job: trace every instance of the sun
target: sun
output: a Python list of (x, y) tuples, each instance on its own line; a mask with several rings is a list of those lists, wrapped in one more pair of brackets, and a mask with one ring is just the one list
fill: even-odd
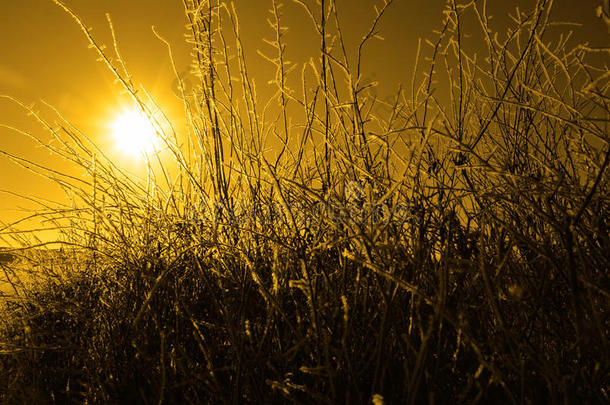
[(156, 151), (158, 146), (159, 138), (157, 131), (149, 118), (138, 110), (129, 110), (122, 113), (116, 117), (112, 124), (113, 137), (115, 141), (116, 148), (126, 154), (134, 157), (145, 156)]

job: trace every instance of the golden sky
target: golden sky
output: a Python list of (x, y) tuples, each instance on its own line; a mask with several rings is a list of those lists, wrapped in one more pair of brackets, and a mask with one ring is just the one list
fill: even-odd
[[(71, 18), (51, 0), (0, 0), (0, 94), (12, 96), (27, 104), (36, 102), (36, 109), (46, 111), (40, 101), (44, 100), (59, 109), (71, 122), (97, 140), (102, 147), (111, 147), (108, 134), (109, 124), (129, 100), (104, 66), (96, 61), (97, 55), (89, 48), (82, 33)], [(152, 33), (151, 25), (173, 45), (179, 71), (188, 71), (189, 49), (184, 42), (185, 20), (182, 0), (65, 0), (66, 4), (81, 16), (98, 42), (111, 46), (112, 42), (105, 14), (110, 14), (117, 34), (121, 52), (137, 84), (144, 85), (170, 117), (180, 119), (180, 103), (171, 90), (173, 78), (166, 48)], [(418, 38), (433, 38), (432, 30), (440, 25), (444, 0), (396, 0), (380, 29), (386, 41), (376, 43), (366, 56), (371, 63), (365, 67), (365, 73), (381, 83), (380, 96), (390, 95), (398, 85), (409, 81)], [(266, 22), (270, 0), (235, 0), (241, 22), (242, 34), (251, 73), (264, 95), (269, 65), (255, 50), (266, 48), (261, 39), (271, 37), (272, 32)], [(595, 15), (595, 8), (602, 0), (556, 0), (554, 19), (580, 22), (583, 27), (574, 27), (575, 37), (599, 46), (607, 46), (610, 40), (606, 26)], [(32, 175), (0, 155), (0, 190), (9, 190), (18, 194), (45, 196), (52, 199), (58, 191), (49, 182)], [(313, 34), (310, 24), (302, 9), (292, 1), (286, 0), (284, 23), (292, 28), (287, 37), (289, 60), (302, 63), (315, 53), (315, 46), (303, 39)], [(373, 13), (374, 0), (339, 0), (338, 4), (343, 15), (344, 33), (355, 41), (359, 40)], [(0, 151), (5, 151), (45, 163), (51, 163), (48, 154), (25, 137), (0, 125)], [(0, 124), (38, 133), (42, 133), (35, 121), (11, 101), (0, 98)], [(533, 0), (506, 1), (502, 0), (488, 0), (488, 12), (493, 15), (500, 32), (517, 3), (526, 10)], [(0, 220), (11, 221), (24, 215), (17, 208), (30, 206), (27, 202), (0, 192)], [(480, 32), (475, 30), (471, 34), (476, 37)]]

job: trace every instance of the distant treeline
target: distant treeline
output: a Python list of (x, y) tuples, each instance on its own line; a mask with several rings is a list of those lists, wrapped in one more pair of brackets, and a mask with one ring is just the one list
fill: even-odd
[(6, 264), (14, 262), (18, 257), (28, 257), (28, 260), (34, 263), (50, 263), (56, 261), (60, 261), (65, 258), (66, 254), (75, 255), (79, 254), (75, 249), (53, 248), (30, 248), (18, 251), (16, 253), (12, 253), (6, 248), (0, 248), (0, 264)]

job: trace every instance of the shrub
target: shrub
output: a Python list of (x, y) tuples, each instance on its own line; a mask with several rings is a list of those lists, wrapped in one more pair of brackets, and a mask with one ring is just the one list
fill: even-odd
[[(346, 50), (334, 0), (321, 1), (318, 8), (299, 0), (319, 34), (320, 54), (299, 72), (286, 59), (280, 2), (272, 0), (273, 55), (265, 54), (276, 71), (277, 92), (267, 104), (259, 104), (247, 69), (236, 12), (225, 3), (211, 0), (185, 0), (198, 83), (183, 97), (189, 134), (164, 131), (160, 119), (129, 79), (69, 8), (57, 1), (83, 29), (93, 47), (158, 129), (172, 160), (151, 157), (147, 179), (141, 181), (126, 174), (80, 133), (49, 128), (58, 143), (49, 150), (81, 167), (89, 176), (85, 181), (38, 166), (40, 172), (61, 184), (72, 198), (72, 210), (61, 206), (37, 214), (62, 229), (66, 259), (42, 265), (48, 276), (7, 307), (0, 334), (2, 343), (0, 397), (5, 402), (34, 399), (47, 402), (294, 403), (546, 402), (599, 403), (609, 400), (608, 191), (608, 70), (591, 63), (591, 53), (608, 53), (548, 36), (551, 2), (540, 0), (529, 13), (520, 13), (503, 41), (491, 31), (480, 4), (449, 2), (428, 62), (416, 61), (416, 73), (424, 72), (421, 85), (414, 82), (411, 96), (402, 91), (383, 109), (360, 72), (362, 50), (374, 36), (392, 1), (383, 2), (354, 59)], [(487, 54), (476, 59), (463, 42), (463, 18), (474, 18), (483, 32)], [(437, 76), (447, 87), (447, 100), (435, 97), (432, 85)]]

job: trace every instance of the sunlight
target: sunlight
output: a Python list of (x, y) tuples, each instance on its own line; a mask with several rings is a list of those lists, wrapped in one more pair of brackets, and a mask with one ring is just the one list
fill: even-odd
[(112, 125), (113, 132), (116, 148), (124, 153), (134, 157), (146, 155), (155, 151), (158, 144), (159, 138), (156, 130), (148, 117), (139, 111), (135, 110), (128, 110), (117, 116)]

